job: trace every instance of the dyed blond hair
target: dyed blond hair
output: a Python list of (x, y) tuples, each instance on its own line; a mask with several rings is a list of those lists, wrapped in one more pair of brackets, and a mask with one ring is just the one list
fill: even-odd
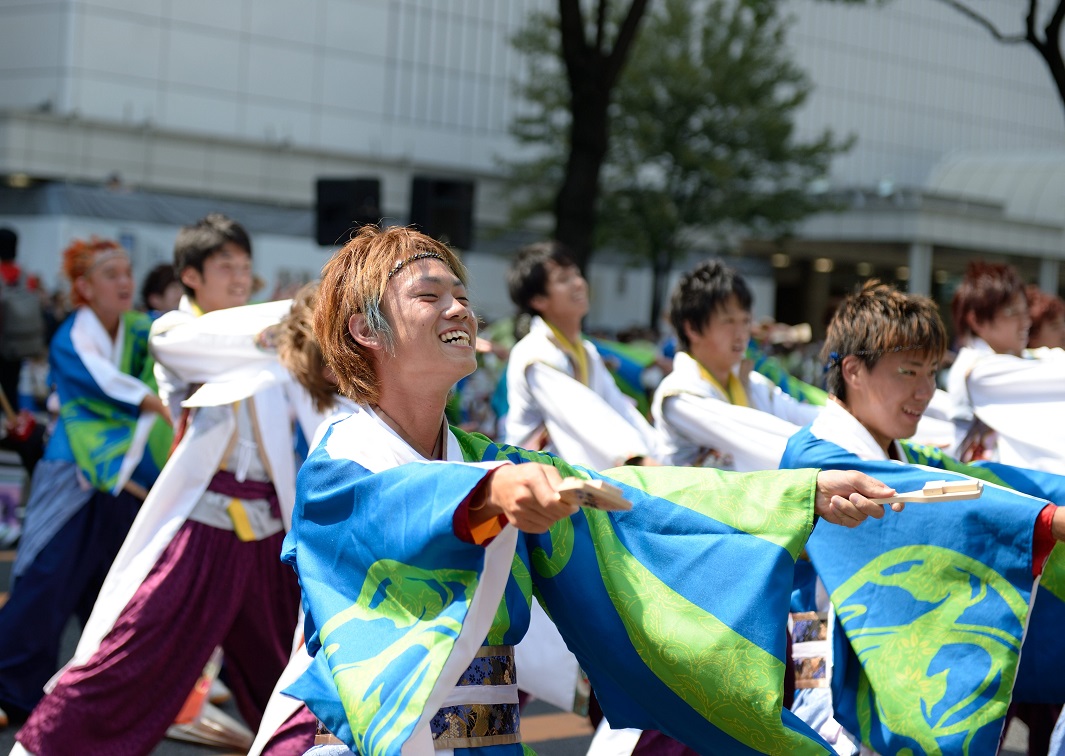
[(103, 239), (93, 236), (88, 240), (74, 239), (63, 252), (62, 269), (64, 274), (72, 284), (70, 295), (72, 304), (76, 307), (87, 305), (88, 302), (73, 284), (77, 279), (86, 275), (94, 265), (100, 253), (112, 251), (124, 252), (123, 248), (115, 241), (107, 239)]
[(871, 279), (857, 292), (848, 296), (839, 307), (829, 325), (821, 356), (825, 363), (827, 391), (846, 402), (846, 389), (841, 364), (846, 356), (855, 355), (869, 368), (873, 368), (884, 354), (899, 351), (910, 351), (940, 359), (945, 351), (947, 341), (946, 332), (936, 304), (928, 297), (900, 292), (890, 286)]
[(414, 255), (426, 253), (439, 257), (465, 285), (467, 281), (466, 271), (457, 257), (447, 246), (411, 228), (395, 227), (384, 229), (367, 224), (325, 265), (314, 311), (313, 330), (325, 360), (335, 373), (341, 393), (360, 403), (375, 404), (379, 396), (380, 380), (375, 371), (371, 351), (357, 343), (349, 332), (348, 324), (352, 315), (362, 312), (372, 333), (390, 342), (392, 331), (380, 309), (386, 286), (398, 263), (402, 265)]
[(312, 282), (303, 286), (294, 297), (291, 309), (278, 326), (277, 343), (278, 352), (281, 363), (308, 392), (317, 410), (324, 413), (330, 410), (335, 404), (337, 386), (325, 377), (326, 363), (313, 332), (314, 307), (318, 292), (318, 282)]

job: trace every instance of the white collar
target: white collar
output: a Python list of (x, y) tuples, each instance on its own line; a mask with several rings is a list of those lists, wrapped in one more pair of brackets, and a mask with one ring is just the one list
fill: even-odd
[(178, 305), (177, 310), (188, 314), (194, 315), (198, 314), (193, 305), (191, 298), (187, 294), (183, 294)]
[(967, 345), (968, 347), (976, 352), (983, 354), (993, 354), (995, 353), (991, 346), (986, 341), (979, 337), (972, 336)]
[(693, 356), (683, 351), (676, 351), (673, 360), (673, 370), (668, 378), (672, 378), (670, 383), (685, 387), (690, 391), (731, 403), (728, 397), (715, 382), (707, 380), (705, 372), (701, 365)]
[(78, 308), (75, 315), (74, 327), (95, 344), (100, 353), (108, 356), (109, 361), (117, 366), (123, 353), (125, 332), (123, 318), (120, 316), (117, 332), (113, 340), (94, 311), (87, 304)]
[[(351, 415), (335, 424), (326, 444), (326, 449), (333, 458), (345, 458), (353, 460), (372, 472), (377, 472), (412, 462), (431, 462), (413, 448), (389, 426), (369, 406), (358, 404)], [(444, 461), (463, 461), (462, 450), (453, 432), (448, 427)]]
[[(886, 451), (879, 446), (869, 431), (837, 401), (829, 399), (810, 427), (810, 431), (815, 437), (835, 444), (864, 460), (876, 461), (890, 459)], [(897, 440), (893, 441), (898, 459), (905, 459), (901, 445)]]

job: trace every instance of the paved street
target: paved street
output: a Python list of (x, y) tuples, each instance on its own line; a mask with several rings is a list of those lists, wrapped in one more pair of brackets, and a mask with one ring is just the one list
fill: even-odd
[[(582, 756), (586, 751), (591, 739), (591, 728), (587, 721), (568, 713), (561, 712), (543, 703), (534, 701), (526, 709), (522, 717), (522, 729), (527, 743), (541, 756)], [(217, 749), (168, 740), (158, 746), (153, 752), (153, 756), (208, 756), (226, 753)], [(1008, 735), (1003, 756), (1022, 756), (1026, 752), (1027, 730), (1021, 722), (1014, 722)], [(0, 551), (0, 586), (6, 590), (9, 583), (11, 563), (15, 552)], [(67, 630), (63, 645), (64, 658), (68, 658), (73, 652), (77, 639), (78, 629), (73, 621)], [(0, 755), (7, 754), (14, 742), (15, 727), (0, 731)], [(236, 715), (233, 707), (226, 707), (227, 714)], [(0, 592), (0, 604), (6, 597), (6, 593)]]

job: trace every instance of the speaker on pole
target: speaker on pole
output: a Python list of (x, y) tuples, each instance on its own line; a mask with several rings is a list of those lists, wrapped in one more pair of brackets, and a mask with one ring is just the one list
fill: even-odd
[(377, 223), (380, 219), (380, 180), (373, 178), (319, 178), (316, 182), (315, 234), (317, 243), (322, 246), (334, 246), (346, 242), (354, 231), (363, 225)]
[(427, 235), (459, 248), (467, 249), (472, 245), (474, 182), (470, 181), (440, 179), (415, 176), (412, 185), (410, 222)]

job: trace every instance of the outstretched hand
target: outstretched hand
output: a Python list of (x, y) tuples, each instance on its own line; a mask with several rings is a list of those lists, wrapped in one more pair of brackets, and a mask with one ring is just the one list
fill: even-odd
[(484, 507), (476, 513), (494, 516), (502, 513), (510, 524), (525, 532), (534, 533), (544, 533), (557, 521), (570, 516), (578, 510), (577, 506), (564, 503), (556, 489), (563, 479), (554, 467), (536, 463), (526, 463), (517, 465), (505, 465), (496, 469), (488, 481)]
[(168, 425), (173, 426), (173, 422), (169, 408), (157, 395), (150, 393), (145, 396), (140, 405), (141, 411), (148, 412), (153, 412), (159, 415)]
[[(820, 471), (817, 477), (817, 491), (815, 503), (815, 511), (817, 515), (831, 523), (853, 528), (870, 516), (878, 519), (884, 517), (884, 505), (874, 503), (869, 499), (890, 497), (895, 494), (895, 490), (878, 480), (855, 470), (841, 471)], [(896, 512), (902, 511), (904, 504), (897, 503), (889, 505)]]

